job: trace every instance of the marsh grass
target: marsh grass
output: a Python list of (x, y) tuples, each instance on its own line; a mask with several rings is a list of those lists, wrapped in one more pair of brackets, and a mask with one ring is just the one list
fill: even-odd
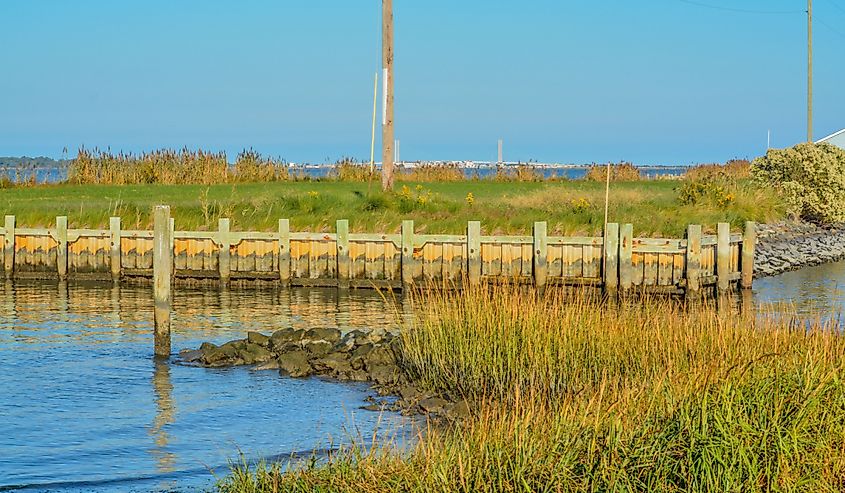
[(542, 298), (527, 290), (507, 286), (452, 293), (430, 293), (416, 297), (417, 322), (403, 334), (402, 362), (410, 378), (425, 388), (446, 395), (466, 397), (472, 404), (473, 416), (460, 425), (430, 429), (411, 450), (401, 453), (342, 454), (307, 468), (273, 473), (273, 489), (248, 489), (234, 476), (220, 483), (220, 491), (341, 491), (391, 492), (406, 491), (842, 491), (845, 486), (845, 392), (842, 356), (845, 344), (839, 328), (820, 320), (795, 322), (783, 317), (715, 310), (707, 306), (687, 308), (658, 299), (612, 309), (588, 297), (549, 292)]
[(585, 179), (598, 182), (606, 182), (607, 178), (607, 173), (608, 165), (610, 168), (610, 180), (614, 182), (625, 181), (639, 181), (642, 177), (640, 172), (632, 163), (626, 162), (622, 162), (615, 164), (609, 164), (593, 165), (588, 168)]

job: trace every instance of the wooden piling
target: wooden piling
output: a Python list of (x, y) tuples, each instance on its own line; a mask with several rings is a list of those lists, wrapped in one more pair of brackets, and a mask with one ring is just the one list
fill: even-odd
[(700, 294), (701, 261), (702, 249), (702, 230), (700, 225), (688, 225), (687, 232), (686, 265), (686, 278), (687, 282), (685, 292), (686, 298), (697, 298)]
[(741, 287), (744, 289), (751, 289), (753, 284), (754, 259), (757, 239), (756, 224), (752, 221), (748, 221), (746, 224), (743, 238), (741, 264)]
[(231, 258), (230, 251), (231, 247), (230, 226), (230, 222), (228, 218), (220, 218), (218, 222), (218, 240), (219, 244), (218, 265), (219, 270), (220, 284), (224, 286), (228, 284), (230, 276), (230, 264)]
[(533, 228), (533, 269), (535, 288), (542, 291), (545, 287), (547, 278), (547, 261), (548, 257), (547, 240), (547, 222), (535, 222)]
[(279, 259), (279, 274), (282, 287), (287, 287), (290, 283), (291, 274), (290, 245), (290, 234), (289, 219), (279, 219), (278, 231), (279, 239), (279, 249), (278, 253)]
[(623, 291), (629, 291), (633, 286), (633, 228), (632, 224), (628, 223), (620, 226), (619, 253), (619, 288)]
[(343, 289), (349, 288), (351, 272), (351, 266), (349, 250), (349, 229), (348, 220), (337, 220), (336, 232), (337, 254), (337, 274), (338, 288)]
[(468, 280), (470, 285), (479, 285), (481, 278), (481, 228), (480, 221), (469, 221), (467, 227), (467, 264)]
[(15, 215), (6, 215), (4, 225), (5, 230), (4, 245), (4, 269), (6, 279), (11, 279), (14, 274), (15, 241)]
[(110, 269), (113, 282), (117, 283), (120, 279), (121, 269), (121, 217), (110, 217)]
[(171, 294), (172, 266), (173, 258), (171, 245), (170, 212), (169, 206), (159, 206), (155, 207), (154, 218), (153, 282), (154, 296), (154, 333), (155, 357), (170, 357), (171, 349), (170, 324)]
[(413, 284), (414, 280), (414, 220), (403, 220), (401, 228), (401, 274), (403, 286), (409, 286)]
[(67, 280), (68, 264), (68, 220), (66, 216), (58, 216), (56, 219), (56, 254), (57, 274), (60, 281)]
[(717, 287), (720, 292), (725, 292), (729, 290), (730, 286), (730, 275), (731, 269), (730, 262), (730, 224), (726, 223), (718, 223), (717, 230), (717, 259), (716, 263), (717, 273)]
[(602, 276), (604, 289), (607, 294), (611, 294), (617, 291), (619, 283), (619, 244), (620, 236), (618, 223), (608, 223), (605, 230), (603, 246), (604, 252), (604, 259), (602, 272)]

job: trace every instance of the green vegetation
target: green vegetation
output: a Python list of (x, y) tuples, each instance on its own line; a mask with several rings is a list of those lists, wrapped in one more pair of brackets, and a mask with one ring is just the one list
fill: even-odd
[[(378, 183), (327, 181), (284, 181), (260, 183), (232, 183), (213, 185), (82, 185), (66, 184), (11, 188), (0, 191), (0, 214), (15, 214), (20, 226), (45, 227), (54, 224), (56, 215), (68, 215), (71, 227), (108, 227), (108, 216), (120, 216), (126, 229), (151, 227), (153, 206), (162, 203), (171, 205), (177, 228), (189, 230), (214, 230), (220, 217), (231, 217), (234, 229), (275, 231), (279, 218), (290, 218), (293, 230), (333, 231), (336, 219), (349, 219), (351, 230), (359, 232), (398, 232), (402, 219), (413, 218), (419, 232), (456, 234), (465, 231), (467, 220), (479, 220), (488, 234), (516, 233), (527, 234), (535, 220), (548, 221), (550, 234), (595, 234), (601, 231), (604, 214), (604, 184), (584, 180), (555, 182), (476, 180), (441, 182), (399, 182), (393, 194), (381, 193)], [(686, 204), (679, 202), (677, 189), (683, 184), (677, 179), (614, 183), (611, 189), (610, 221), (634, 223), (636, 234), (682, 236), (688, 223), (698, 223), (709, 227), (726, 220), (739, 229), (746, 220), (769, 221), (782, 217), (783, 211), (775, 195), (755, 188), (747, 181), (738, 187), (730, 203), (704, 203)]]
[(677, 304), (647, 300), (642, 304), (610, 308), (583, 296), (569, 297), (555, 290), (540, 298), (530, 291), (507, 286), (453, 293), (429, 293), (415, 299), (419, 321), (404, 333), (400, 350), (405, 371), (420, 387), (448, 396), (468, 398), (472, 415), (460, 424), (429, 428), (409, 451), (397, 450), (393, 444), (345, 449), (325, 462), (287, 470), (279, 466), (239, 467), (217, 486), (224, 493), (256, 492), (599, 491), (703, 491), (842, 491), (845, 486), (845, 394), (842, 356), (845, 339), (833, 325), (726, 311), (717, 312), (710, 307), (685, 308)]
[(771, 150), (763, 157), (753, 160), (752, 171), (755, 178), (767, 186), (773, 187), (783, 194), (789, 206), (790, 212), (807, 220), (823, 223), (845, 222), (845, 150), (830, 144), (803, 143), (789, 149)]

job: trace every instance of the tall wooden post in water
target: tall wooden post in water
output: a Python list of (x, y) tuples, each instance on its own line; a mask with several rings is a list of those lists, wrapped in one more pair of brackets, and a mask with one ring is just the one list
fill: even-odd
[(155, 207), (154, 218), (153, 280), (154, 298), (154, 340), (156, 357), (166, 358), (170, 356), (171, 350), (171, 330), (170, 326), (171, 288), (173, 254), (171, 246), (170, 206), (159, 205)]
[(392, 190), (394, 178), (394, 157), (393, 153), (394, 139), (394, 130), (393, 121), (394, 117), (393, 72), (393, 61), (394, 57), (393, 42), (393, 17), (392, 0), (382, 0), (382, 44), (383, 78), (383, 116), (382, 155), (382, 186), (384, 190)]

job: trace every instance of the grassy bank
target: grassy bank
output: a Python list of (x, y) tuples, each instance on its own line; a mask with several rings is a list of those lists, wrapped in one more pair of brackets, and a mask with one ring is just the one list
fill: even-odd
[[(279, 218), (289, 218), (294, 230), (333, 231), (336, 219), (349, 219), (351, 230), (359, 232), (397, 232), (402, 219), (414, 218), (419, 232), (442, 233), (464, 232), (467, 220), (482, 220), (484, 231), (492, 234), (529, 232), (534, 221), (546, 220), (551, 234), (594, 234), (601, 230), (604, 212), (604, 184), (587, 180), (552, 182), (509, 182), (464, 180), (443, 182), (400, 182), (392, 195), (379, 192), (377, 183), (342, 181), (239, 183), (212, 185), (80, 185), (66, 184), (0, 189), (0, 214), (16, 214), (18, 225), (34, 227), (53, 225), (57, 215), (68, 215), (71, 227), (108, 227), (108, 216), (120, 216), (125, 228), (150, 228), (152, 207), (160, 203), (171, 204), (178, 229), (216, 230), (218, 217), (230, 217), (235, 229), (273, 231)], [(718, 221), (728, 221), (739, 228), (745, 220), (768, 221), (783, 217), (783, 208), (772, 194), (755, 188), (747, 181), (734, 181), (715, 199), (703, 193), (691, 200), (683, 199), (683, 181), (656, 180), (613, 183), (610, 202), (610, 221), (634, 223), (637, 235), (682, 235), (688, 223), (696, 223), (714, 227)]]
[(466, 397), (473, 403), (473, 416), (457, 427), (431, 430), (411, 451), (399, 453), (386, 444), (382, 448), (353, 450), (334, 456), (328, 463), (292, 471), (264, 465), (255, 473), (242, 468), (218, 485), (221, 492), (332, 491), (341, 492), (508, 491), (842, 491), (845, 487), (845, 394), (842, 360), (845, 338), (821, 323), (805, 325), (705, 309), (686, 311), (677, 305), (655, 302), (618, 310), (606, 309), (583, 298), (564, 302), (555, 291), (540, 299), (529, 292), (503, 287), (490, 292), (468, 291), (462, 295), (434, 294), (418, 301), (421, 321), (403, 337), (404, 371), (422, 387), (446, 395)]

